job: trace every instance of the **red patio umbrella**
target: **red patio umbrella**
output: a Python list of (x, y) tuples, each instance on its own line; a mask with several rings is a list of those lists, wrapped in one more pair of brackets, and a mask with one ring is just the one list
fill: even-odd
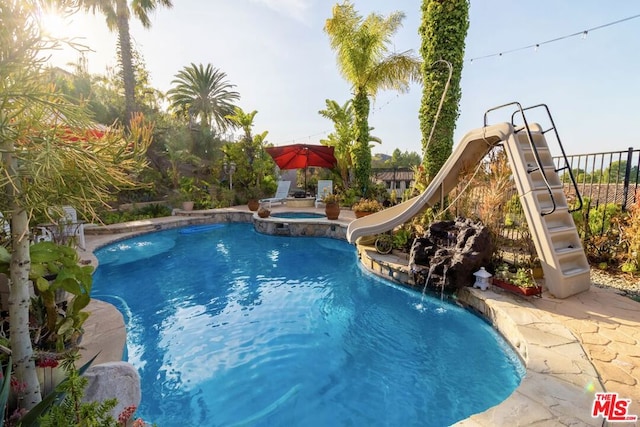
[(306, 190), (306, 170), (309, 166), (314, 167), (333, 168), (337, 163), (334, 153), (334, 147), (318, 145), (298, 144), (274, 147), (266, 148), (267, 153), (271, 156), (281, 170), (305, 168), (305, 192)]

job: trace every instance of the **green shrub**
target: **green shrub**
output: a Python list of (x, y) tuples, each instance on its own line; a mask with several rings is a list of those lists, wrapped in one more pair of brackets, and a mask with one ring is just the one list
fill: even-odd
[(612, 219), (621, 215), (622, 211), (620, 205), (613, 203), (601, 204), (596, 207), (591, 207), (591, 201), (588, 197), (583, 200), (583, 208), (579, 211), (573, 212), (573, 216), (574, 222), (582, 238), (586, 240), (590, 236), (603, 234), (609, 231)]
[(99, 218), (107, 225), (112, 224), (138, 220), (148, 219), (169, 216), (171, 215), (171, 209), (165, 205), (159, 204), (153, 204), (129, 211), (113, 211), (102, 213)]

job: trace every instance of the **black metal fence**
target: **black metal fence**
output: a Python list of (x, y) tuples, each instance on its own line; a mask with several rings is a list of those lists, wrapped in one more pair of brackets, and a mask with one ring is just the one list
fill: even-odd
[[(601, 235), (607, 231), (616, 212), (625, 211), (637, 201), (640, 178), (640, 149), (630, 148), (624, 151), (607, 152), (575, 155), (567, 156), (568, 164), (576, 181), (583, 203), (581, 218), (574, 217), (580, 233), (584, 239), (591, 235)], [(569, 177), (567, 171), (560, 177), (565, 186), (565, 192), (570, 195)], [(555, 157), (556, 167), (564, 163), (562, 157)]]
[[(640, 150), (631, 147), (626, 150), (596, 153), (568, 155), (566, 164), (562, 157), (558, 156), (553, 158), (557, 169), (568, 165), (572, 172), (583, 202), (583, 217), (587, 220), (576, 225), (589, 229), (579, 230), (583, 236), (600, 234), (607, 229), (611, 212), (617, 209), (625, 211), (636, 202), (640, 194)], [(376, 169), (371, 176), (374, 182), (384, 183), (388, 191), (395, 189), (400, 197), (403, 190), (411, 186), (413, 179), (413, 171), (409, 169), (396, 169)], [(565, 171), (559, 171), (570, 206), (575, 206), (576, 200), (574, 187), (570, 184), (569, 172)], [(514, 205), (515, 209), (507, 214), (516, 221), (524, 220), (520, 205)], [(515, 227), (504, 231), (516, 239), (521, 238)], [(515, 185), (511, 192), (516, 194)]]
[[(630, 147), (628, 150), (622, 151), (583, 154), (567, 156), (568, 164), (572, 171), (582, 197), (590, 207), (597, 207), (603, 204), (613, 204), (620, 205), (623, 212), (635, 202), (640, 179), (640, 149), (634, 149)], [(570, 181), (567, 171), (560, 176), (567, 189)], [(565, 163), (561, 157), (553, 157), (557, 167)]]

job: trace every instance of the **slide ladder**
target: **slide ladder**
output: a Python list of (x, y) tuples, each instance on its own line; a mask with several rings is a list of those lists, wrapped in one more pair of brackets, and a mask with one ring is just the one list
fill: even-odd
[[(465, 135), (435, 177), (421, 194), (400, 204), (353, 221), (348, 226), (346, 237), (351, 244), (360, 237), (374, 235), (385, 232), (405, 223), (428, 207), (443, 203), (447, 194), (457, 185), (461, 171), (478, 162), (496, 145), (502, 144), (506, 152), (527, 223), (544, 272), (546, 286), (551, 294), (561, 299), (588, 290), (590, 286), (590, 267), (572, 216), (571, 211), (582, 209), (582, 201), (553, 120), (545, 104), (523, 109), (519, 103), (510, 103), (488, 110), (485, 114), (484, 127), (472, 131)], [(487, 125), (487, 114), (495, 110), (514, 106), (518, 107), (511, 117), (511, 122)], [(556, 168), (545, 135), (552, 130), (565, 160), (564, 166)], [(564, 186), (558, 173), (562, 171), (569, 178), (576, 196), (576, 206), (570, 207), (564, 192)], [(525, 112), (537, 114), (541, 110), (552, 124), (546, 131), (537, 123), (529, 124)], [(516, 118), (521, 118), (523, 124), (515, 125)]]
[[(544, 272), (545, 284), (552, 295), (559, 298), (564, 298), (588, 290), (591, 284), (590, 277), (590, 267), (571, 213), (582, 208), (582, 200), (552, 118), (547, 106), (542, 104), (524, 109), (518, 102), (493, 108), (485, 113), (485, 127), (487, 123), (487, 114), (492, 111), (509, 106), (516, 106), (517, 110), (512, 115), (512, 125), (515, 133), (503, 143), (513, 174), (527, 223)], [(551, 130), (559, 146), (565, 161), (564, 166), (556, 169), (548, 144), (546, 136)], [(559, 171), (566, 171), (576, 196), (576, 206), (570, 207), (559, 175)], [(530, 113), (532, 109), (541, 111), (552, 125), (547, 129), (543, 129), (538, 123), (529, 124), (525, 112)], [(516, 126), (515, 120), (519, 118), (523, 121), (522, 125)]]

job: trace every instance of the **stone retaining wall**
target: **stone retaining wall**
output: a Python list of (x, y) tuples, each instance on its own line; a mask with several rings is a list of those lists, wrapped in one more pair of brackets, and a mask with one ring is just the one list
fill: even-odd
[(325, 237), (346, 240), (346, 236), (347, 224), (344, 224), (328, 220), (290, 219), (270, 217), (266, 218), (261, 218), (256, 215), (253, 218), (254, 227), (256, 231), (263, 234), (288, 236)]

